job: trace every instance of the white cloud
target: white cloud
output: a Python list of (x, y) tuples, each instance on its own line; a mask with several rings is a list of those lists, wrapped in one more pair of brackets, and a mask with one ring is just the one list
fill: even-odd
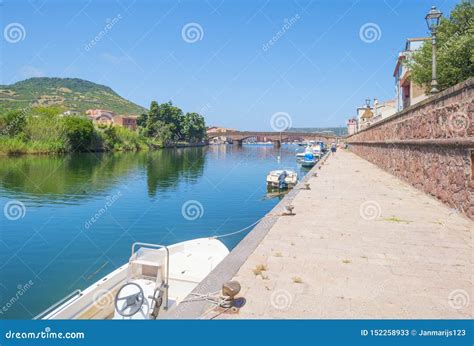
[(45, 75), (45, 73), (40, 69), (31, 65), (24, 65), (24, 66), (20, 68), (19, 75), (24, 79), (35, 77), (44, 77)]
[(123, 55), (121, 56), (116, 56), (110, 53), (106, 53), (108, 52), (100, 54), (102, 55), (99, 56), (108, 63), (116, 65), (122, 63), (122, 62), (131, 61), (131, 58), (128, 56)]

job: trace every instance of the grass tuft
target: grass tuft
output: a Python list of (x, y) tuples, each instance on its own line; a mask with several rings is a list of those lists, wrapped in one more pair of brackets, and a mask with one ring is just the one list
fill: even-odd
[(408, 223), (412, 222), (412, 221), (400, 219), (400, 218), (394, 216), (392, 217), (382, 219), (384, 220), (384, 221), (400, 223)]
[(301, 277), (296, 276), (292, 278), (293, 283), (297, 283), (299, 284), (303, 283), (303, 281)]
[(263, 279), (264, 277), (263, 272), (267, 271), (268, 270), (266, 265), (262, 264), (259, 264), (253, 269), (252, 270), (255, 276), (259, 276), (258, 275), (262, 276)]

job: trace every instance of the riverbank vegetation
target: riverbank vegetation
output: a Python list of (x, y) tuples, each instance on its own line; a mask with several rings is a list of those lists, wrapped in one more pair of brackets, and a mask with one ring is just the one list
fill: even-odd
[(146, 150), (150, 148), (161, 148), (178, 144), (188, 143), (195, 144), (204, 140), (206, 133), (204, 118), (196, 113), (189, 113), (183, 114), (182, 110), (174, 106), (170, 102), (160, 105), (156, 102), (152, 102), (150, 110), (139, 117), (138, 127), (136, 131), (121, 126), (97, 124), (85, 116), (63, 116), (61, 107), (35, 107), (18, 110), (8, 111), (0, 115), (0, 153), (9, 155), (30, 154), (106, 151), (123, 151)]
[(60, 108), (50, 107), (38, 107), (19, 111), (10, 111), (0, 116), (0, 152), (9, 155), (34, 153), (38, 154), (121, 150), (135, 150), (147, 148), (145, 141), (137, 133), (127, 129), (114, 126), (95, 126), (90, 119), (80, 116), (62, 116)]
[(171, 102), (159, 104), (154, 100), (151, 104), (149, 112), (141, 116), (138, 120), (139, 131), (142, 136), (149, 139), (150, 146), (158, 147), (167, 146), (179, 143), (197, 143), (203, 141), (206, 135), (206, 129), (204, 117), (197, 113), (188, 113), (184, 114), (180, 108), (175, 106)]

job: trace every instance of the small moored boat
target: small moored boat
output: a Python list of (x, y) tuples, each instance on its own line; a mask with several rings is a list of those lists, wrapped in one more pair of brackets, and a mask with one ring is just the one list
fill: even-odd
[(304, 167), (312, 167), (316, 164), (317, 160), (315, 156), (310, 152), (306, 152), (302, 161), (301, 160), (301, 165)]
[(185, 299), (204, 278), (226, 257), (229, 252), (225, 245), (219, 240), (212, 238), (200, 238), (166, 246), (155, 244), (133, 243), (129, 262), (115, 270), (83, 291), (77, 290), (36, 317), (36, 319), (155, 319), (167, 313)]
[(298, 181), (298, 177), (296, 172), (289, 170), (275, 170), (268, 173), (266, 180), (268, 188), (287, 189), (292, 188), (296, 185)]
[(296, 153), (296, 155), (297, 161), (299, 161), (303, 160), (306, 152), (300, 152)]

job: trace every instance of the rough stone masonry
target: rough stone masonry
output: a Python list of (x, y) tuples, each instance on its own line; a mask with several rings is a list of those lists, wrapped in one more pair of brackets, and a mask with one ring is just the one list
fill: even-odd
[(371, 126), (347, 138), (351, 151), (392, 174), (404, 180), (419, 189), (437, 198), (449, 206), (464, 214), (474, 220), (474, 173), (473, 169), (474, 137), (474, 94), (473, 89), (474, 77), (404, 110), (393, 116)]

